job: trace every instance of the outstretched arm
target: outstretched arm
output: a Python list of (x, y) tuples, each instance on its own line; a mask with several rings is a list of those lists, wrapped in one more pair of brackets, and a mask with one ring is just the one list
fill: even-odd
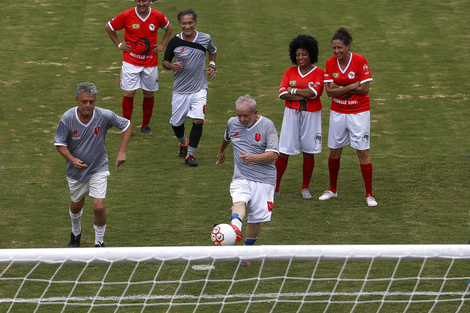
[(129, 126), (126, 131), (123, 132), (121, 144), (116, 158), (115, 166), (115, 170), (117, 170), (119, 166), (123, 164), (126, 160), (126, 153), (128, 142), (130, 141), (132, 129), (132, 125), (129, 125)]
[(221, 145), (217, 154), (217, 159), (216, 164), (223, 164), (225, 161), (226, 160), (225, 151), (227, 147), (230, 143), (224, 139), (222, 139)]

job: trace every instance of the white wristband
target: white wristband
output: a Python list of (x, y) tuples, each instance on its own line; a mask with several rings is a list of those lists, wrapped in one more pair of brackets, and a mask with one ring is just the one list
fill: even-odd
[(121, 47), (122, 43), (119, 43), (118, 46), (119, 50)]
[(216, 65), (214, 61), (210, 61), (209, 64), (214, 66), (215, 68)]
[(293, 95), (296, 95), (297, 89), (298, 88), (292, 88), (290, 93)]

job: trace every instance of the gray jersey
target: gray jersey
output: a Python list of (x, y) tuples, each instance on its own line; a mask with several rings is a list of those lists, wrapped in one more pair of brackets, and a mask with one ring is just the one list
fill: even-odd
[(66, 175), (81, 182), (85, 182), (94, 174), (100, 171), (108, 171), (108, 158), (105, 146), (105, 139), (108, 129), (114, 126), (123, 132), (130, 126), (130, 121), (121, 117), (109, 110), (97, 107), (94, 110), (93, 116), (89, 123), (85, 125), (79, 119), (77, 113), (77, 106), (65, 112), (60, 121), (54, 139), (54, 146), (66, 146), (72, 155), (85, 163), (87, 167), (80, 170), (75, 168), (67, 160), (66, 165)]
[(229, 119), (224, 137), (225, 140), (232, 142), (234, 158), (234, 172), (233, 179), (245, 179), (258, 182), (276, 185), (276, 169), (274, 161), (269, 163), (255, 162), (247, 164), (240, 159), (241, 152), (252, 154), (261, 154), (268, 151), (279, 153), (278, 146), (278, 137), (276, 129), (273, 122), (267, 118), (259, 115), (259, 119), (254, 125), (249, 128), (243, 127), (240, 123), (237, 117)]
[(178, 93), (194, 93), (199, 91), (202, 89), (207, 89), (208, 85), (205, 70), (206, 67), (205, 62), (206, 51), (212, 54), (216, 53), (217, 49), (213, 43), (210, 35), (200, 32), (196, 32), (196, 36), (193, 42), (183, 40), (182, 32), (169, 40), (163, 59), (172, 63), (173, 57), (175, 62), (182, 62), (182, 70), (174, 72), (174, 77), (173, 92)]

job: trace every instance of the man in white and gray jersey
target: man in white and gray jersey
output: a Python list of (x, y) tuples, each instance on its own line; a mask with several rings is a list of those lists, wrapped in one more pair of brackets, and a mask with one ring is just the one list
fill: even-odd
[[(234, 159), (234, 173), (230, 187), (233, 205), (231, 219), (231, 224), (237, 235), (236, 241), (242, 241), (242, 223), (245, 216), (246, 207), (249, 203), (249, 209), (247, 221), (245, 245), (253, 245), (257, 239), (260, 229), (260, 223), (270, 221), (271, 219), (276, 181), (276, 172), (275, 161), (279, 155), (278, 144), (278, 135), (273, 122), (267, 118), (257, 114), (256, 101), (249, 94), (238, 98), (236, 105), (237, 117), (230, 118), (220, 147), (217, 156), (217, 164), (222, 164), (226, 161), (225, 151), (230, 142), (232, 143)], [(243, 261), (242, 266), (249, 266), (249, 261)]]
[(104, 240), (104, 235), (106, 227), (106, 215), (104, 204), (107, 186), (107, 178), (110, 174), (109, 170), (107, 153), (105, 147), (105, 139), (108, 129), (114, 126), (123, 132), (121, 144), (114, 164), (116, 169), (126, 161), (126, 150), (131, 135), (132, 127), (130, 121), (117, 115), (113, 112), (96, 106), (97, 90), (94, 84), (86, 82), (77, 85), (75, 100), (77, 106), (66, 111), (60, 120), (54, 139), (54, 144), (59, 152), (66, 160), (66, 174), (70, 190), (71, 200), (69, 211), (72, 222), (72, 229), (69, 247), (80, 247), (81, 231), (81, 218), (86, 195), (91, 196), (93, 203), (95, 238), (95, 247), (105, 247)]
[[(215, 79), (216, 75), (215, 63), (217, 50), (209, 34), (196, 31), (195, 27), (197, 23), (197, 13), (192, 9), (185, 9), (178, 12), (177, 19), (183, 31), (172, 38), (171, 38), (166, 48), (162, 64), (167, 70), (172, 70), (174, 74), (174, 79), (172, 99), (172, 115), (170, 121), (174, 132), (179, 142), (179, 156), (185, 158), (185, 163), (192, 167), (197, 166), (194, 154), (201, 138), (207, 101), (207, 92), (208, 84), (206, 76), (206, 71), (210, 79)], [(189, 143), (185, 134), (185, 121), (189, 118), (193, 120), (192, 128), (189, 137)], [(206, 51), (209, 56), (209, 67), (206, 68)]]

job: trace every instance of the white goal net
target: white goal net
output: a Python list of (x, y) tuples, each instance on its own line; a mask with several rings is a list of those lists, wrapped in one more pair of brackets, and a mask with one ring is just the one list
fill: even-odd
[[(280, 246), (233, 246), (95, 248), (35, 249), (0, 249), (0, 312), (336, 312), (470, 312), (470, 296), (468, 283), (470, 274), (470, 245), (332, 245)], [(251, 260), (251, 267), (241, 267), (241, 260)]]

